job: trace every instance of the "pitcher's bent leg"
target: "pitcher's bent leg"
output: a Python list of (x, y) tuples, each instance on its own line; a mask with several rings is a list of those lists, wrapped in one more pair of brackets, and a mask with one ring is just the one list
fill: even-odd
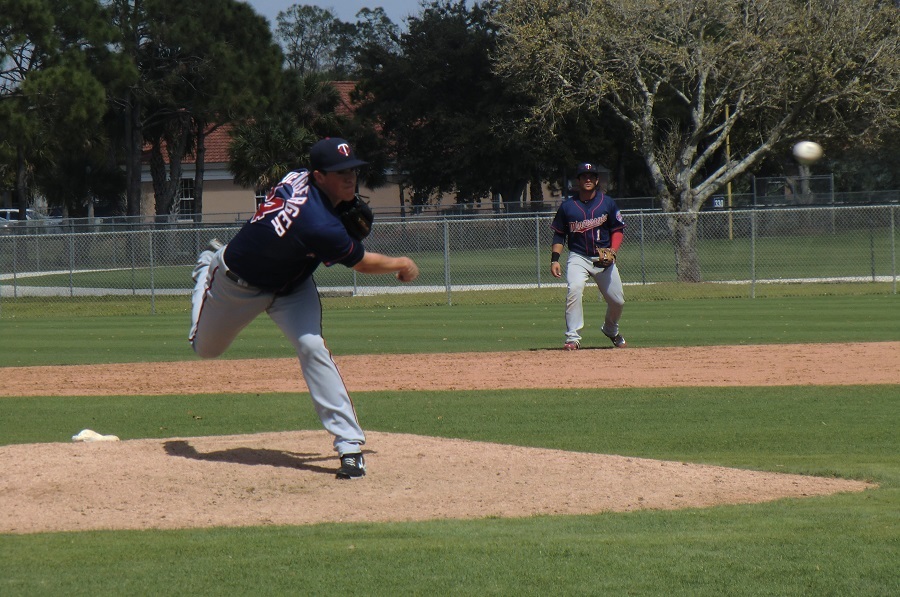
[(192, 297), (192, 326), (189, 339), (196, 354), (203, 358), (214, 358), (222, 354), (230, 345), (241, 330), (266, 309), (272, 299), (272, 295), (253, 288), (243, 287), (226, 277), (222, 251), (213, 254), (206, 250), (201, 256), (195, 269), (196, 281)]
[(191, 298), (192, 302), (191, 323), (191, 328), (189, 334), (189, 340), (193, 341), (196, 331), (197, 323), (203, 303), (203, 299), (207, 289), (207, 285), (209, 281), (209, 270), (216, 253), (207, 250), (200, 253), (197, 261), (192, 273), (192, 278), (194, 282)]
[(365, 438), (350, 397), (331, 354), (322, 336), (321, 321), (321, 305), (315, 283), (310, 279), (290, 294), (277, 297), (268, 311), (269, 315), (295, 347), (298, 355), (303, 375), (310, 393), (314, 407), (325, 429), (334, 436), (334, 448), (340, 454), (359, 452)]

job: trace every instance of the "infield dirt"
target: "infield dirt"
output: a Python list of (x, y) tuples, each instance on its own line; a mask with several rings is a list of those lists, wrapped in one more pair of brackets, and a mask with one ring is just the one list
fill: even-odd
[[(11, 445), (0, 447), (0, 534), (72, 530), (166, 528), (520, 516), (700, 507), (865, 490), (874, 486), (865, 482), (753, 471), (607, 455), (530, 448), (400, 434), (368, 432), (366, 451), (370, 475), (355, 481), (335, 481), (336, 459), (324, 430), (234, 436), (128, 440), (119, 442)], [(824, 385), (900, 384), (900, 342), (830, 345), (797, 345), (561, 351), (335, 357), (350, 391), (444, 389)], [(1, 396), (138, 395), (306, 391), (296, 359), (214, 361), (79, 366), (6, 368)], [(602, 357), (604, 368), (590, 366)]]

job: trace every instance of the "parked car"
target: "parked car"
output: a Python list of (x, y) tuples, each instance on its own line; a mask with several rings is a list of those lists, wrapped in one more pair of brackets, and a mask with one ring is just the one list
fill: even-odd
[[(26, 209), (26, 225), (30, 226), (43, 227), (42, 232), (61, 232), (61, 218), (56, 218), (43, 215), (32, 209)], [(20, 214), (18, 208), (0, 208), (0, 218), (6, 220), (13, 225), (20, 221)]]
[(14, 224), (4, 217), (0, 217), (0, 233), (1, 233), (8, 231), (12, 226)]
[[(0, 208), (0, 217), (12, 221), (20, 219), (20, 212), (18, 208)], [(26, 219), (30, 220), (35, 219), (41, 219), (41, 215), (32, 209), (26, 209)]]

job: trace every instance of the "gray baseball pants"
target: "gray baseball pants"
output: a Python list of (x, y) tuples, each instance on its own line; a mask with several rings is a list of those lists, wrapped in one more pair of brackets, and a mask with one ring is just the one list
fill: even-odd
[(580, 330), (584, 327), (583, 294), (588, 280), (593, 279), (599, 289), (600, 297), (606, 302), (607, 306), (602, 332), (609, 337), (614, 337), (619, 331), (618, 323), (622, 314), (625, 300), (622, 282), (616, 264), (604, 268), (594, 267), (592, 260), (582, 255), (570, 251), (567, 260), (566, 270), (567, 292), (565, 316), (567, 330), (565, 337), (566, 342), (581, 342)]
[(196, 354), (203, 358), (219, 357), (231, 345), (239, 332), (265, 311), (294, 346), (299, 358), (301, 369), (317, 413), (325, 429), (334, 436), (334, 448), (340, 454), (360, 452), (360, 446), (365, 443), (365, 435), (358, 422), (353, 405), (333, 358), (322, 337), (321, 305), (315, 281), (311, 277), (286, 295), (277, 295), (229, 278), (223, 257), (224, 249), (217, 252), (205, 251), (201, 253), (193, 273), (195, 284), (192, 294), (192, 323), (189, 339)]

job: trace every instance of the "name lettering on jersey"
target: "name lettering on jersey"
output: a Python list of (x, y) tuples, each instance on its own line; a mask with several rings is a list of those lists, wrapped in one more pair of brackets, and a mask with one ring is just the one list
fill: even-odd
[[(308, 200), (309, 186), (309, 174), (306, 170), (298, 172), (291, 172), (267, 193), (266, 199), (261, 205), (252, 219), (251, 223), (267, 219), (279, 237), (284, 236), (293, 223), (294, 219), (300, 212), (300, 207)], [(290, 194), (290, 198), (286, 199), (276, 195), (280, 190), (282, 195)]]
[(607, 214), (603, 214), (601, 217), (569, 223), (569, 230), (573, 233), (580, 233), (602, 226), (607, 220)]

